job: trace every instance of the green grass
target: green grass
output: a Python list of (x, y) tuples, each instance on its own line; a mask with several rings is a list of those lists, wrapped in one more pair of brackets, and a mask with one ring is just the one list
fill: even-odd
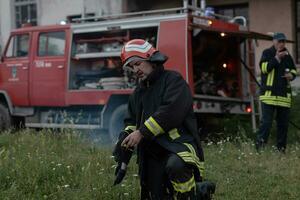
[[(60, 133), (53, 133), (47, 130), (38, 133), (31, 130), (14, 133), (4, 133), (0, 135), (0, 199), (98, 199), (102, 200), (138, 199), (139, 190), (137, 172), (135, 161), (131, 162), (130, 168), (126, 178), (122, 185), (112, 187), (115, 162), (111, 156), (111, 148), (96, 146), (84, 140), (76, 134), (67, 131)], [(217, 144), (208, 143), (204, 146), (206, 159), (207, 178), (217, 183), (217, 188), (215, 199), (238, 199), (296, 199), (300, 197), (300, 146), (296, 144), (290, 145), (285, 156), (268, 147), (261, 154), (257, 154), (251, 143), (244, 142), (235, 144), (224, 141)]]

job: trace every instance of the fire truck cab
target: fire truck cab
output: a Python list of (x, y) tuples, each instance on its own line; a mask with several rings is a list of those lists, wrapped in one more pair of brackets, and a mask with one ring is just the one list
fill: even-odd
[(71, 24), (46, 26), (25, 27), (12, 31), (1, 58), (0, 69), (0, 122), (1, 128), (9, 128), (13, 122), (23, 122), (26, 127), (43, 128), (70, 128), (85, 129), (109, 133), (111, 140), (115, 139), (118, 132), (122, 127), (122, 121), (125, 115), (128, 98), (135, 86), (135, 82), (132, 76), (124, 73), (119, 56), (123, 44), (130, 39), (139, 38), (147, 40), (170, 58), (164, 67), (180, 72), (190, 86), (194, 97), (194, 109), (197, 114), (220, 113), (249, 114), (251, 107), (251, 96), (254, 92), (253, 84), (246, 70), (241, 65), (240, 59), (244, 60), (252, 67), (254, 66), (252, 42), (246, 38), (257, 38), (270, 39), (269, 36), (248, 31), (246, 27), (211, 17), (200, 16), (194, 8), (182, 8), (153, 11), (95, 18), (93, 22), (87, 22), (83, 19)]

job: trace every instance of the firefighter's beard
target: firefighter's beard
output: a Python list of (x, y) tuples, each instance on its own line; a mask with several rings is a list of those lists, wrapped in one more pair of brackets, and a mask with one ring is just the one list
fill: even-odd
[(136, 75), (138, 79), (143, 81), (144, 80), (148, 77), (147, 76), (142, 70), (138, 70), (136, 73)]

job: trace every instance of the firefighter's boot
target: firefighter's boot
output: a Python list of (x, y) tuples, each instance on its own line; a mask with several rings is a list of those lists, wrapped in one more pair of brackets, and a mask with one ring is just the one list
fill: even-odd
[(210, 200), (212, 199), (212, 195), (215, 193), (215, 189), (216, 187), (215, 183), (209, 181), (206, 181), (202, 182), (197, 182), (196, 185), (196, 198), (194, 199), (201, 200)]

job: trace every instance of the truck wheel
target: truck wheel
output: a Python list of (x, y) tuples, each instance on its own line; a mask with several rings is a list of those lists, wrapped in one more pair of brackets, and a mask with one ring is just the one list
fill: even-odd
[(0, 131), (1, 131), (11, 128), (12, 121), (11, 118), (8, 108), (2, 104), (0, 104)]
[(123, 105), (118, 106), (113, 112), (110, 119), (109, 124), (109, 133), (110, 139), (113, 145), (117, 140), (119, 135), (119, 133), (123, 130), (124, 126), (124, 120), (126, 116), (127, 108), (127, 104), (123, 104)]

